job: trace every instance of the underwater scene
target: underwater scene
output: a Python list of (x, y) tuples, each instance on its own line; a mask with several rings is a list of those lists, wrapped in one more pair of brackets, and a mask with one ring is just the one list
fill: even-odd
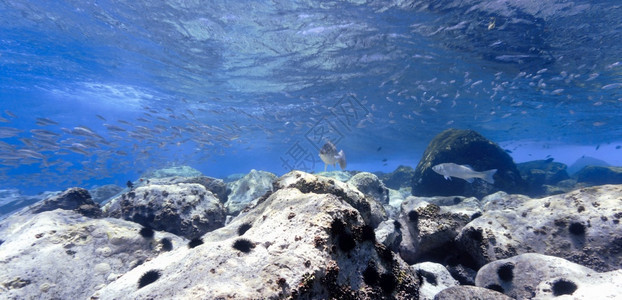
[(30, 1), (2, 0), (0, 8), (0, 299), (553, 299), (622, 299), (622, 6), (618, 1), (445, 0), (243, 1), (168, 0), (164, 1)]

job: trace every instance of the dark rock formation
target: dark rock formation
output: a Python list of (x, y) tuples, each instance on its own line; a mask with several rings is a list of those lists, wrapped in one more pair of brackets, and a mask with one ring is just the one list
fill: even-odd
[(517, 164), (517, 167), (522, 177), (525, 181), (527, 185), (527, 194), (531, 196), (539, 196), (544, 195), (547, 190), (544, 185), (552, 186), (564, 180), (569, 179), (568, 173), (566, 171), (567, 166), (563, 163), (555, 162), (551, 160), (536, 160)]
[(85, 216), (95, 218), (100, 217), (102, 213), (99, 205), (93, 201), (88, 191), (82, 188), (73, 187), (67, 190), (58, 195), (46, 199), (41, 202), (34, 205), (31, 208), (32, 213), (38, 213), (58, 209), (73, 210)]
[[(500, 190), (510, 193), (525, 193), (525, 184), (511, 157), (502, 149), (476, 132), (471, 130), (448, 129), (435, 137), (428, 146), (415, 171), (412, 184), (412, 194), (418, 196), (450, 196), (455, 195), (482, 197)], [(469, 183), (462, 179), (454, 178), (447, 180), (432, 170), (432, 167), (441, 163), (454, 163), (460, 165), (470, 165), (474, 170), (479, 171), (498, 169), (494, 176), (495, 184), (491, 185), (480, 180)]]
[(398, 190), (404, 187), (411, 187), (413, 176), (414, 178), (415, 171), (412, 167), (399, 165), (397, 169), (390, 173), (377, 175), (387, 187), (393, 189)]
[(622, 167), (616, 167), (590, 166), (586, 166), (574, 175), (579, 183), (586, 183), (592, 185), (617, 184), (622, 184)]

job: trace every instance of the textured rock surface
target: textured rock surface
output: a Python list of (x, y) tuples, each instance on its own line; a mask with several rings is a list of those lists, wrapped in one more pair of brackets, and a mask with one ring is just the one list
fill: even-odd
[(355, 187), (364, 194), (372, 197), (378, 202), (382, 204), (389, 204), (389, 190), (377, 176), (371, 173), (367, 172), (362, 172), (357, 174), (350, 178), (347, 182)]
[(169, 233), (155, 232), (154, 239), (145, 239), (139, 234), (140, 226), (136, 223), (115, 219), (91, 219), (73, 211), (59, 209), (33, 215), (29, 214), (13, 215), (0, 223), (0, 235), (5, 241), (0, 246), (0, 264), (2, 268), (0, 275), (0, 299), (88, 299), (92, 293), (113, 281), (134, 267), (158, 255), (161, 249), (158, 241), (164, 237), (169, 238), (174, 247), (179, 247), (183, 240)]
[(265, 193), (273, 191), (273, 185), (277, 178), (273, 173), (262, 171), (258, 171), (253, 169), (246, 175), (237, 181), (226, 184), (231, 191), (225, 204), (228, 214), (232, 215), (236, 215), (252, 201), (264, 195)]
[(598, 271), (610, 271), (622, 266), (622, 226), (620, 222), (622, 215), (620, 208), (622, 204), (622, 185), (607, 185), (580, 189), (566, 194), (537, 199), (530, 199), (521, 203), (512, 204), (511, 209), (485, 211), (482, 216), (474, 220), (464, 227), (457, 239), (463, 249), (469, 253), (480, 266), (495, 260), (512, 257), (518, 254), (532, 252), (560, 257), (591, 268)]
[(154, 229), (166, 231), (192, 239), (212, 230), (222, 227), (225, 221), (225, 211), (223, 205), (214, 194), (206, 190), (204, 186), (196, 183), (180, 183), (169, 185), (161, 185), (151, 184), (138, 187), (112, 200), (103, 207), (104, 212), (106, 216), (131, 220)]
[(70, 188), (57, 195), (53, 196), (31, 206), (28, 210), (34, 213), (38, 213), (57, 209), (72, 210), (89, 217), (100, 217), (102, 214), (99, 204), (95, 203), (87, 190), (80, 188)]
[[(409, 266), (382, 245), (371, 240), (363, 217), (349, 203), (356, 197), (355, 205), (362, 200), (360, 192), (332, 179), (318, 177), (300, 172), (290, 172), (280, 179), (280, 189), (261, 201), (252, 209), (240, 215), (228, 225), (203, 236), (204, 243), (194, 248), (179, 248), (138, 266), (95, 294), (100, 299), (118, 299), (122, 298), (141, 299), (153, 298), (158, 299), (271, 299), (292, 297), (304, 299), (388, 298), (407, 299), (417, 299), (418, 283)], [(156, 282), (138, 289), (137, 285), (139, 278), (149, 270), (157, 270), (162, 274)], [(235, 250), (232, 246), (241, 239), (247, 240), (247, 249)]]
[[(428, 146), (415, 170), (412, 185), (412, 193), (416, 196), (452, 196), (456, 195), (482, 197), (500, 190), (512, 193), (522, 193), (525, 189), (525, 184), (511, 157), (502, 149), (476, 132), (471, 130), (448, 129), (435, 137)], [(461, 165), (470, 165), (474, 170), (481, 171), (493, 169), (498, 170), (494, 176), (495, 184), (491, 185), (481, 180), (475, 180), (472, 184), (457, 178), (446, 180), (430, 168), (441, 163), (455, 163)]]
[(205, 187), (205, 189), (209, 191), (213, 194), (219, 199), (221, 203), (226, 203), (229, 193), (231, 192), (226, 185), (223, 180), (205, 176), (187, 177), (173, 176), (175, 177), (169, 177), (150, 179), (146, 181), (147, 184), (166, 185), (170, 185), (182, 183), (194, 183), (199, 184)]
[(441, 264), (429, 262), (423, 262), (411, 266), (411, 267), (420, 280), (421, 284), (419, 292), (420, 295), (419, 300), (430, 300), (434, 299), (435, 295), (447, 288), (459, 285), (459, 282), (454, 279), (446, 268)]
[[(622, 269), (609, 272), (592, 274), (588, 274), (582, 277), (578, 276), (571, 280), (565, 277), (558, 277), (543, 281), (537, 286), (535, 299), (619, 299), (622, 295)], [(576, 285), (576, 290), (573, 291), (574, 285)]]
[(322, 176), (316, 176), (303, 172), (297, 171), (293, 171), (282, 176), (276, 183), (277, 188), (295, 187), (304, 193), (333, 194), (345, 201), (359, 211), (365, 222), (374, 228), (387, 218), (384, 209), (380, 203), (366, 196), (353, 186), (346, 183)]
[(464, 299), (493, 300), (512, 300), (513, 298), (508, 297), (501, 293), (489, 289), (472, 286), (454, 286), (446, 289), (437, 294), (434, 298), (434, 300), (453, 300)]
[(526, 253), (511, 258), (494, 261), (484, 266), (478, 271), (475, 282), (477, 286), (482, 287), (495, 289), (514, 299), (531, 299), (535, 297), (537, 288), (540, 283), (544, 281), (550, 281), (558, 277), (562, 277), (577, 284), (582, 280), (596, 274), (592, 269), (576, 264), (561, 258), (533, 253)]
[(375, 235), (376, 241), (383, 244), (389, 249), (397, 253), (399, 252), (399, 246), (401, 242), (402, 238), (401, 225), (398, 221), (390, 219), (389, 220), (382, 222), (375, 231)]
[[(422, 256), (429, 255), (428, 252), (436, 248), (452, 243), (454, 239), (465, 225), (471, 221), (472, 216), (481, 212), (475, 198), (469, 198), (455, 203), (456, 197), (434, 197), (428, 198), (410, 196), (402, 203), (400, 215), (398, 219), (403, 226), (402, 230), (403, 236), (400, 246), (400, 254), (404, 260), (411, 264), (417, 262)], [(450, 202), (455, 205), (447, 206), (441, 206), (427, 202), (430, 201), (440, 203)], [(463, 199), (458, 196), (457, 199)]]

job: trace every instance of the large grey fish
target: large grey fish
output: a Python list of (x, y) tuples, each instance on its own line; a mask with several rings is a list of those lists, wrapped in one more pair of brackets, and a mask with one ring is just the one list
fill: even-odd
[(327, 141), (324, 146), (320, 150), (319, 155), (321, 159), (325, 164), (325, 168), (324, 171), (326, 172), (327, 165), (332, 165), (334, 168), (338, 162), (342, 170), (346, 168), (346, 159), (345, 154), (342, 150), (338, 152), (334, 144), (329, 141)]
[(496, 173), (497, 169), (493, 169), (481, 172), (474, 171), (471, 167), (464, 165), (458, 165), (454, 163), (444, 163), (433, 166), (432, 168), (437, 174), (443, 175), (445, 179), (450, 180), (452, 179), (449, 177), (454, 177), (463, 179), (472, 184), (474, 178), (479, 178), (491, 184), (495, 184), (494, 183), (493, 175)]

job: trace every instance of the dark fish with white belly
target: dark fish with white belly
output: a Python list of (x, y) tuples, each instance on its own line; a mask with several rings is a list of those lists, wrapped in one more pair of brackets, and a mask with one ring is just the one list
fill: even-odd
[(338, 152), (334, 144), (329, 141), (320, 149), (319, 157), (320, 155), (321, 160), (325, 163), (325, 167), (324, 171), (326, 172), (327, 165), (332, 165), (334, 168), (338, 162), (342, 170), (346, 168), (346, 159), (345, 154), (342, 150)]
[(437, 174), (443, 175), (446, 180), (451, 180), (450, 176), (463, 179), (472, 184), (474, 178), (478, 178), (483, 180), (491, 184), (495, 184), (494, 183), (493, 175), (496, 173), (497, 169), (493, 169), (481, 172), (474, 171), (471, 167), (464, 165), (458, 165), (454, 163), (444, 163), (433, 166), (432, 168)]

